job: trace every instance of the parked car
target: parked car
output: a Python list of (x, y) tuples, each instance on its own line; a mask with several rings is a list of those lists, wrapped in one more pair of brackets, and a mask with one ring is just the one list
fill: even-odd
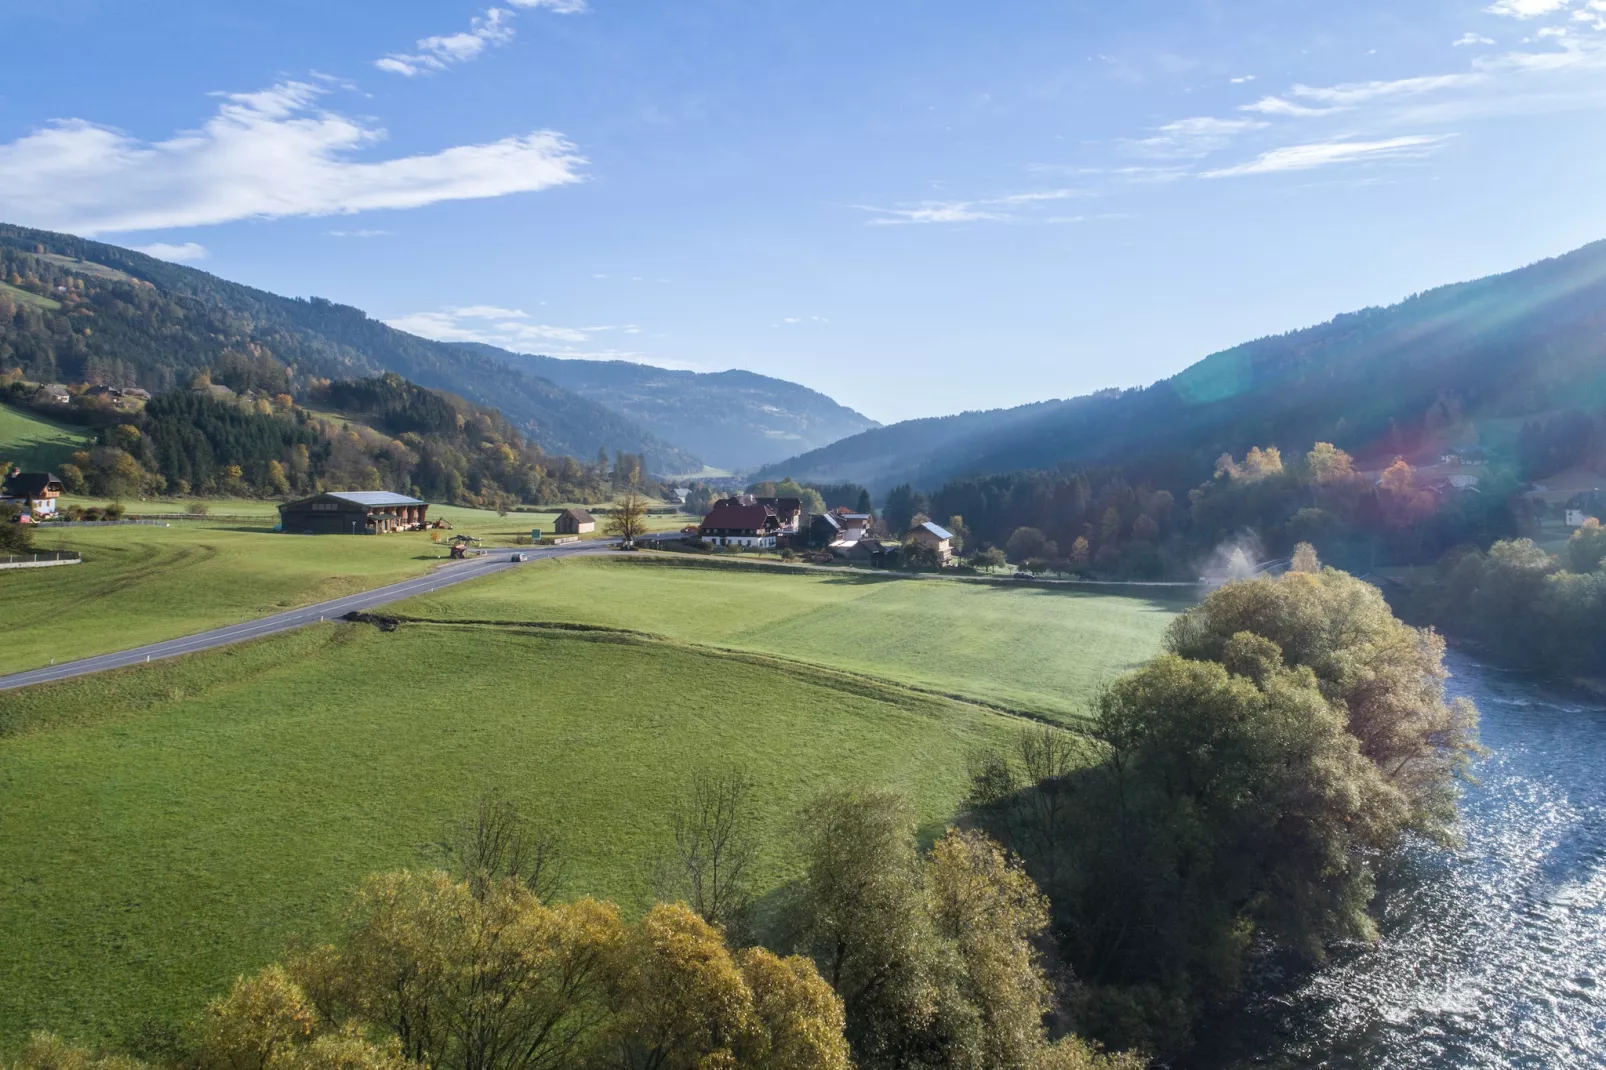
[(1027, 571), (1021, 570), (1014, 573), (1013, 578), (1016, 580), (1031, 580), (1035, 578), (1033, 574)]

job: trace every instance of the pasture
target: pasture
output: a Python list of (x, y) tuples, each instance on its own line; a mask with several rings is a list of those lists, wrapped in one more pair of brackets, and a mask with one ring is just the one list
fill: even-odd
[[(451, 521), (454, 529), (432, 542), (433, 531), (373, 537), (287, 536), (270, 531), (277, 514), (272, 501), (226, 500), (207, 503), (212, 512), (261, 520), (174, 520), (170, 526), (64, 527), (40, 526), (35, 540), (41, 550), (71, 549), (84, 553), (84, 563), (70, 568), (0, 571), (0, 601), (10, 608), (0, 649), (0, 675), (177, 637), (372, 588), (425, 573), (446, 561), (450, 535), (465, 532), (483, 538), (486, 546), (506, 546), (536, 525), (549, 529), (555, 513), (498, 515), (489, 511), (435, 505), (430, 511)], [(130, 512), (155, 513), (195, 508), (195, 501), (131, 503)]]
[(50, 469), (69, 460), (73, 452), (87, 447), (91, 437), (86, 429), (55, 423), (28, 411), (0, 403), (0, 463), (15, 464), (26, 470)]
[(636, 558), (556, 561), (399, 603), (387, 612), (433, 619), (578, 622), (637, 629), (686, 641), (768, 653), (853, 671), (1066, 720), (1082, 717), (1098, 688), (1158, 653), (1164, 628), (1185, 603), (1138, 593), (1125, 594), (1066, 587), (1023, 587), (933, 579), (895, 579), (868, 573), (768, 569), (643, 554)]
[(170, 1026), (192, 1016), (237, 975), (278, 956), (289, 939), (319, 937), (362, 875), (388, 867), (436, 865), (441, 828), (491, 789), (550, 819), (574, 864), (566, 893), (602, 895), (638, 909), (651, 895), (650, 863), (670, 835), (666, 807), (692, 769), (743, 769), (756, 780), (765, 848), (758, 878), (768, 892), (794, 874), (784, 843), (796, 804), (833, 782), (866, 782), (906, 788), (932, 831), (953, 813), (964, 791), (967, 755), (1010, 740), (1022, 722), (992, 711), (831, 672), (674, 642), (538, 629), (411, 625), (389, 634), (367, 626), (330, 624), (228, 650), (0, 695), (0, 955), (0, 1049), (43, 1027), (85, 1040), (124, 1040), (149, 1023)]

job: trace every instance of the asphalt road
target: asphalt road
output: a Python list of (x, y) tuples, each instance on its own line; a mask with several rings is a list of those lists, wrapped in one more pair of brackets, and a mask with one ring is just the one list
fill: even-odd
[(595, 540), (572, 545), (522, 550), (497, 550), (485, 556), (443, 566), (426, 576), (265, 617), (188, 636), (121, 651), (0, 677), (0, 691), (56, 681), (221, 647), (295, 629), (357, 611), (364, 611), (520, 566), (511, 556), (520, 551), (532, 562), (549, 558), (608, 552), (615, 542)]

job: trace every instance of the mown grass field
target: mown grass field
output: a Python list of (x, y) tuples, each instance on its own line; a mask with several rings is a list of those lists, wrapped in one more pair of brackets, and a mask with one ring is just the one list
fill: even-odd
[(74, 451), (85, 448), (91, 437), (83, 429), (54, 423), (32, 413), (0, 403), (0, 463), (16, 464), (27, 470), (52, 468), (68, 460)]
[(644, 555), (639, 558), (556, 561), (398, 604), (390, 611), (416, 617), (465, 620), (585, 622), (638, 629), (686, 641), (765, 652), (859, 672), (1064, 719), (1081, 718), (1097, 688), (1157, 654), (1164, 629), (1183, 601), (1065, 587), (1011, 587), (999, 584), (881, 578), (862, 573), (767, 569), (714, 562), (665, 561)]
[[(173, 521), (170, 526), (40, 527), (35, 541), (41, 550), (72, 549), (84, 554), (84, 564), (62, 568), (0, 571), (0, 675), (177, 637), (376, 587), (424, 573), (446, 562), (450, 535), (465, 532), (483, 537), (487, 546), (506, 545), (535, 526), (550, 528), (554, 514), (508, 514), (451, 507), (432, 507), (455, 525), (437, 544), (428, 531), (377, 537), (298, 537), (274, 533), (269, 526), (277, 516), (273, 502), (227, 500), (208, 504), (215, 513), (262, 517), (261, 521)], [(152, 506), (173, 503), (141, 503), (130, 511), (157, 512)]]
[[(122, 1040), (148, 1022), (180, 1023), (239, 974), (278, 956), (289, 939), (325, 933), (353, 885), (372, 870), (434, 864), (440, 828), (491, 789), (551, 818), (574, 861), (569, 893), (602, 895), (638, 908), (650, 893), (649, 861), (669, 835), (666, 807), (692, 769), (742, 768), (757, 781), (765, 849), (759, 877), (767, 891), (791, 876), (784, 831), (798, 803), (833, 782), (864, 782), (905, 788), (933, 828), (953, 813), (963, 791), (967, 755), (1010, 739), (1022, 722), (986, 709), (757, 656), (724, 654), (684, 643), (533, 629), (417, 625), (389, 634), (367, 626), (330, 624), (228, 650), (0, 696), (0, 1050), (42, 1027), (85, 1040)], [(635, 569), (595, 577), (609, 583), (647, 575)]]

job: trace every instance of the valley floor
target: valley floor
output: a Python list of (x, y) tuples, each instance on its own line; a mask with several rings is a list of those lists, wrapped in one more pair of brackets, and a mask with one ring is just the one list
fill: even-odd
[[(0, 1049), (43, 1027), (86, 1040), (123, 1040), (147, 1026), (182, 1023), (237, 975), (277, 956), (289, 941), (326, 935), (352, 886), (374, 869), (439, 865), (441, 828), (493, 790), (552, 822), (574, 864), (566, 894), (598, 894), (637, 909), (652, 898), (651, 862), (670, 836), (666, 810), (692, 770), (742, 769), (757, 781), (765, 846), (759, 884), (772, 898), (794, 874), (785, 845), (797, 805), (831, 783), (890, 785), (909, 791), (932, 833), (957, 811), (973, 754), (1008, 743), (1029, 721), (995, 707), (1061, 719), (1076, 717), (1097, 685), (1154, 653), (1173, 606), (1106, 595), (651, 562), (650, 558), (537, 563), (402, 606), (410, 616), (493, 623), (409, 623), (390, 633), (367, 625), (330, 624), (221, 651), (0, 695), (0, 948)], [(369, 547), (375, 571), (397, 566), (383, 539), (321, 540), (320, 554)], [(173, 592), (169, 621), (182, 618), (183, 592)]]

